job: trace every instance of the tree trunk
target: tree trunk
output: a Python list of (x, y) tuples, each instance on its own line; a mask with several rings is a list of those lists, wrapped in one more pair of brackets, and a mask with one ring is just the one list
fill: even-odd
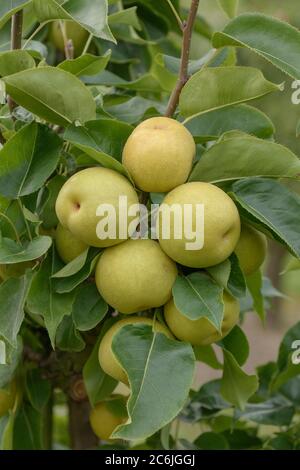
[(74, 450), (84, 450), (93, 448), (97, 446), (99, 441), (93, 432), (89, 423), (90, 405), (88, 401), (75, 402), (71, 397), (69, 400), (69, 427), (71, 442), (71, 448)]

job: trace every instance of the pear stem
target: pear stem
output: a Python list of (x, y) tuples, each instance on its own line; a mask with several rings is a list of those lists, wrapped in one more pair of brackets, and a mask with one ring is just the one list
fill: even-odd
[(191, 42), (194, 24), (197, 16), (197, 13), (200, 0), (192, 0), (190, 9), (187, 21), (182, 21), (183, 40), (182, 44), (181, 59), (179, 75), (177, 83), (171, 95), (167, 108), (165, 115), (167, 117), (172, 117), (176, 110), (179, 100), (181, 92), (189, 77), (188, 74), (188, 69), (190, 53)]

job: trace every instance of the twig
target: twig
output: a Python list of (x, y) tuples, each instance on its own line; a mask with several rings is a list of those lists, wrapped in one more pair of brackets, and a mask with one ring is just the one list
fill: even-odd
[[(13, 15), (12, 19), (11, 32), (11, 48), (12, 50), (16, 50), (21, 49), (22, 43), (22, 38), (23, 16), (23, 10), (20, 10), (20, 11)], [(8, 104), (10, 112), (13, 115), (14, 110), (17, 105), (11, 97), (8, 97)]]
[(180, 17), (180, 15), (178, 13), (171, 0), (167, 0), (167, 2), (169, 5), (178, 23), (181, 30), (182, 30), (183, 26), (183, 22)]
[(64, 44), (65, 54), (66, 59), (69, 60), (74, 58), (74, 48), (73, 41), (67, 37), (66, 25), (65, 22), (60, 20), (59, 23), (61, 30), (62, 35)]
[(188, 68), (192, 35), (194, 23), (196, 18), (199, 4), (199, 0), (192, 0), (192, 1), (187, 21), (183, 23), (182, 22), (183, 38), (179, 78), (170, 98), (167, 109), (165, 115), (167, 117), (172, 117), (177, 107), (182, 89), (188, 80)]

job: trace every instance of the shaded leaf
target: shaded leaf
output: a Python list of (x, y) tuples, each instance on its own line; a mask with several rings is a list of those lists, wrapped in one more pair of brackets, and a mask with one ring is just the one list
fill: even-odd
[(0, 9), (0, 29), (7, 22), (12, 15), (16, 13), (23, 8), (30, 4), (31, 0), (1, 0)]
[(73, 59), (66, 60), (62, 62), (58, 65), (58, 68), (66, 71), (78, 77), (94, 75), (103, 71), (106, 67), (109, 61), (111, 55), (111, 51), (107, 51), (103, 56), (95, 56), (91, 54), (84, 54), (77, 58)]
[(249, 345), (247, 337), (241, 328), (237, 324), (226, 337), (222, 339), (222, 341), (218, 343), (233, 355), (239, 365), (242, 366), (246, 363), (249, 355)]
[(58, 328), (56, 338), (56, 344), (59, 349), (63, 351), (74, 352), (79, 352), (84, 350), (85, 346), (85, 342), (77, 330), (73, 320), (72, 316), (65, 316), (62, 321)]
[(38, 190), (54, 171), (58, 163), (63, 142), (58, 136), (47, 127), (33, 122), (21, 128), (6, 144), (0, 152), (0, 190), (2, 195), (14, 199), (30, 194)]
[(18, 244), (18, 243), (11, 239), (5, 238), (0, 238), (0, 264), (12, 264), (21, 263), (34, 260), (39, 258), (45, 254), (50, 248), (52, 243), (52, 239), (47, 236), (41, 236), (36, 238), (29, 242), (26, 242), (22, 245)]
[(275, 396), (266, 401), (260, 403), (248, 404), (243, 412), (237, 410), (236, 415), (237, 419), (241, 418), (252, 421), (261, 424), (279, 426), (287, 426), (291, 423), (295, 410), (291, 402), (284, 398), (280, 396)]
[(103, 319), (108, 311), (108, 305), (100, 295), (97, 288), (94, 284), (87, 284), (82, 286), (75, 298), (73, 309), (73, 317), (74, 323), (77, 329), (81, 331), (88, 331), (92, 329), (98, 325)]
[(35, 68), (35, 62), (33, 58), (29, 53), (24, 50), (16, 50), (0, 53), (0, 76), (4, 77), (21, 71), (26, 69)]
[(50, 382), (42, 377), (40, 369), (36, 368), (28, 371), (26, 377), (26, 392), (32, 406), (38, 411), (42, 411), (47, 404), (50, 398), (51, 394), (51, 386)]
[(7, 93), (20, 105), (34, 114), (47, 121), (64, 127), (76, 121), (83, 123), (95, 118), (96, 106), (93, 98), (90, 92), (77, 77), (63, 70), (54, 67), (46, 66), (38, 68), (26, 70), (4, 78)]

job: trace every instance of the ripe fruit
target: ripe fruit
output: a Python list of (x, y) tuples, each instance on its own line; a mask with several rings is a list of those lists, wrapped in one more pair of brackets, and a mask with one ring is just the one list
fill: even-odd
[(4, 264), (0, 265), (0, 278), (4, 281), (5, 281), (11, 278), (18, 278), (24, 275), (26, 270), (32, 268), (32, 267), (34, 263), (32, 262), (21, 262), (23, 263), (9, 264)]
[(91, 412), (90, 417), (90, 423), (93, 430), (99, 439), (105, 440), (109, 440), (112, 434), (117, 427), (127, 421), (128, 418), (126, 406), (127, 398), (123, 396), (119, 395), (113, 395), (104, 401), (98, 403), (95, 407)]
[[(226, 193), (216, 186), (209, 183), (197, 182), (192, 182), (177, 187), (166, 196), (159, 210), (158, 225), (159, 242), (164, 252), (170, 257), (182, 265), (194, 268), (202, 268), (212, 266), (220, 263), (227, 259), (234, 250), (240, 235), (240, 219), (238, 211), (234, 203)], [(202, 248), (192, 249), (185, 244), (199, 241), (203, 229), (203, 222), (199, 216), (197, 224), (198, 204), (204, 204), (204, 244)], [(175, 215), (172, 206), (182, 211)], [(170, 234), (165, 233), (164, 226), (170, 229)], [(180, 228), (181, 233), (176, 234)], [(186, 207), (191, 208), (189, 212)]]
[(59, 223), (56, 230), (55, 242), (58, 253), (60, 257), (66, 264), (78, 257), (81, 253), (85, 251), (88, 247), (85, 243), (75, 238), (69, 230), (65, 228)]
[(177, 270), (176, 265), (161, 249), (158, 243), (152, 240), (139, 239), (135, 240), (129, 240), (117, 246), (105, 250), (100, 259), (96, 268), (96, 283), (100, 293), (107, 303), (120, 312), (127, 314), (134, 313), (163, 305), (168, 301), (171, 296), (172, 287), (177, 275)]
[[(133, 187), (125, 177), (114, 171), (106, 168), (96, 167), (86, 169), (79, 172), (72, 176), (63, 186), (58, 196), (56, 203), (56, 212), (60, 223), (72, 233), (75, 237), (83, 242), (87, 245), (98, 247), (105, 247), (114, 245), (124, 241), (118, 238), (119, 232), (119, 197), (123, 196), (127, 197), (127, 201), (128, 207), (134, 204), (138, 204), (138, 197)], [(116, 233), (105, 239), (98, 238), (96, 231), (98, 223), (102, 220), (106, 220), (112, 216), (105, 211), (105, 215), (97, 216), (96, 213), (99, 206), (105, 205), (110, 205), (115, 210), (116, 220), (112, 225)], [(128, 221), (124, 220), (125, 228), (124, 237), (128, 236), (128, 228), (130, 223), (133, 218), (128, 217)]]
[(224, 291), (223, 297), (224, 307), (224, 317), (222, 325), (222, 336), (207, 318), (201, 318), (197, 320), (191, 320), (182, 314), (176, 307), (173, 298), (165, 305), (164, 310), (165, 319), (172, 333), (180, 340), (189, 342), (193, 345), (207, 345), (220, 340), (225, 337), (238, 322), (240, 309), (239, 301)]
[(256, 230), (252, 226), (242, 224), (241, 233), (240, 238), (236, 247), (235, 252), (239, 260), (240, 266), (245, 275), (250, 275), (257, 271), (263, 263), (265, 259), (267, 251), (267, 240), (264, 234)]
[(0, 418), (6, 414), (7, 414), (9, 410), (13, 408), (15, 400), (15, 395), (16, 393), (15, 386), (11, 385), (8, 390), (0, 389)]
[[(72, 40), (73, 45), (74, 49), (74, 56), (79, 56), (82, 52), (89, 35), (89, 33), (78, 24), (72, 21), (65, 21), (65, 25), (67, 38)], [(56, 21), (51, 24), (50, 36), (49, 38), (56, 48), (62, 52), (64, 52), (65, 48), (64, 41), (59, 21)]]
[(103, 337), (99, 349), (99, 362), (104, 372), (117, 380), (122, 382), (128, 385), (128, 379), (126, 374), (117, 360), (111, 348), (114, 335), (120, 330), (123, 326), (138, 323), (154, 326), (154, 331), (165, 334), (167, 337), (172, 338), (171, 334), (167, 327), (161, 324), (157, 321), (153, 322), (153, 319), (142, 317), (133, 316), (119, 321), (112, 326), (106, 333)]
[(191, 134), (183, 125), (176, 120), (164, 117), (156, 117), (147, 120), (138, 125), (129, 138), (124, 148), (123, 155), (123, 163), (131, 175), (136, 185), (142, 190), (148, 192), (167, 192), (186, 181), (192, 168), (192, 164), (196, 151), (195, 143)]

